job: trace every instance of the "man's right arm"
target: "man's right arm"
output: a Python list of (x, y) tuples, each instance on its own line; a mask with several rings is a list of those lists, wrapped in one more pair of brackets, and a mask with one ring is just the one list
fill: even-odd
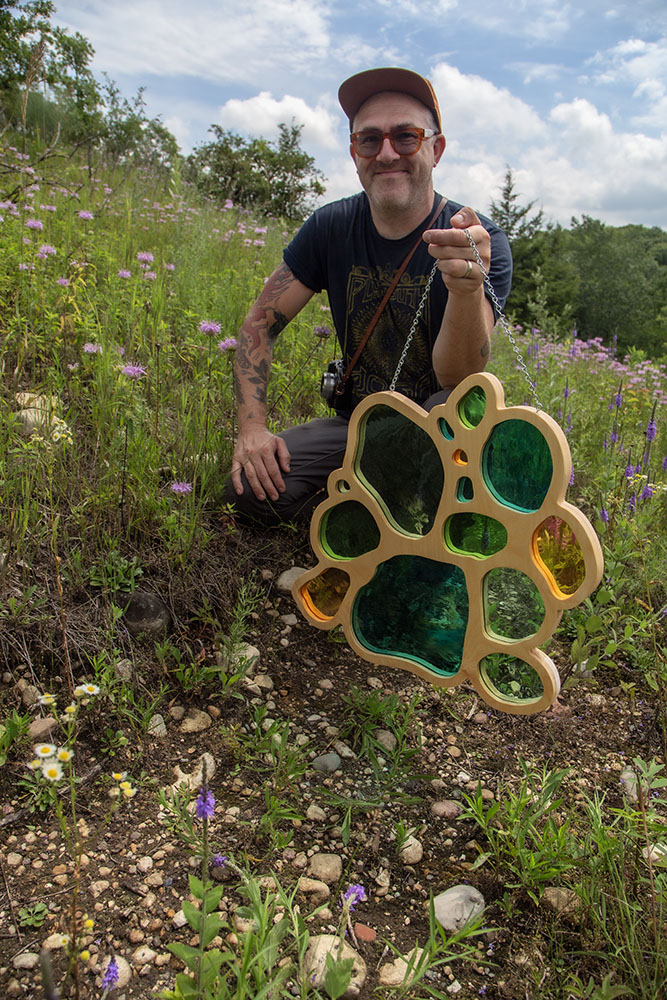
[(289, 453), (284, 441), (268, 431), (266, 402), (273, 343), (286, 324), (307, 304), (314, 292), (298, 280), (284, 262), (268, 278), (262, 292), (246, 316), (237, 339), (235, 370), (235, 383), (238, 419), (238, 435), (231, 467), (232, 482), (237, 495), (244, 493), (240, 472), (244, 471), (249, 484), (257, 498), (276, 500), (285, 487), (281, 473), (289, 471)]

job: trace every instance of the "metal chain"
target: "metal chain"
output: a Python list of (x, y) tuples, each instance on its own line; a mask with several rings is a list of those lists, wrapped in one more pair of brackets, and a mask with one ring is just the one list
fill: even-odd
[[(486, 285), (497, 312), (498, 318), (508, 338), (518, 362), (518, 366), (524, 375), (538, 410), (545, 410), (537, 394), (532, 378), (519, 350), (509, 324), (504, 314), (500, 303), (481, 258), (475, 242), (468, 229), (463, 229), (465, 234), (472, 249)], [(395, 387), (426, 301), (433, 279), (438, 268), (438, 261), (436, 261), (429, 276), (424, 292), (417, 308), (413, 322), (405, 343), (389, 388), (391, 392), (395, 391)]]
[(503, 312), (502, 308), (480, 256), (477, 246), (468, 229), (463, 229), (465, 234), (472, 249), (490, 296), (496, 308), (498, 319), (509, 340), (517, 360), (519, 369), (523, 373), (532, 395), (537, 405), (537, 410), (545, 410), (536, 391), (534, 382), (519, 350), (509, 324)]

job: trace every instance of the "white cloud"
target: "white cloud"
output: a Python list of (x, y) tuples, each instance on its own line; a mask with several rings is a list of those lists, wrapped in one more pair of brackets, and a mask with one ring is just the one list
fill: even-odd
[(246, 100), (232, 99), (226, 102), (219, 110), (218, 123), (225, 127), (248, 134), (269, 138), (278, 134), (278, 124), (283, 123), (290, 124), (293, 118), (296, 125), (303, 125), (302, 144), (305, 148), (309, 148), (309, 144), (328, 150), (340, 148), (340, 135), (336, 134), (341, 128), (340, 114), (332, 112), (324, 102), (311, 107), (300, 97), (286, 95), (280, 99), (275, 99), (269, 91), (263, 91), (257, 95)]

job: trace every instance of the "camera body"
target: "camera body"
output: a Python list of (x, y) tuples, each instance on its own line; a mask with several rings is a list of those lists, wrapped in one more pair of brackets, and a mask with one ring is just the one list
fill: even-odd
[(336, 395), (336, 390), (341, 383), (344, 373), (344, 364), (342, 359), (336, 359), (328, 364), (326, 371), (322, 374), (320, 386), (320, 393), (327, 405), (334, 409), (340, 409), (343, 396)]

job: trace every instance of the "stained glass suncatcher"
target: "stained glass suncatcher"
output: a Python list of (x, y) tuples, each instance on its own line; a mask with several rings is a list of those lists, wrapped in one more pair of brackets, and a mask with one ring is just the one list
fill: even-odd
[(582, 513), (564, 499), (572, 468), (567, 440), (555, 420), (531, 407), (505, 407), (502, 386), (496, 377), (483, 373), (471, 376), (456, 388), (447, 402), (428, 413), (397, 392), (372, 394), (353, 411), (342, 468), (333, 472), (328, 481), (328, 498), (316, 509), (311, 524), (311, 542), (319, 564), (297, 580), (292, 591), (302, 612), (313, 625), (327, 630), (341, 624), (351, 648), (369, 662), (404, 668), (444, 687), (470, 681), (488, 705), (506, 712), (528, 714), (547, 708), (557, 696), (561, 681), (553, 661), (541, 650), (559, 622), (563, 610), (574, 607), (593, 591), (602, 577), (602, 552), (593, 528)]

